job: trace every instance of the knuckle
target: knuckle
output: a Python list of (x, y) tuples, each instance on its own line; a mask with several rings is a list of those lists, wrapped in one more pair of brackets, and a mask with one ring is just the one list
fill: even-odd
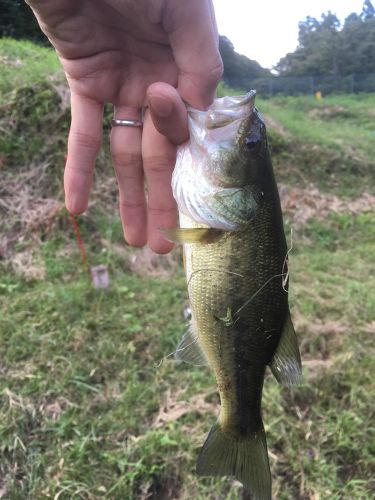
[(224, 68), (223, 62), (220, 56), (218, 54), (216, 62), (213, 66), (209, 71), (209, 78), (216, 82), (217, 82), (221, 79), (223, 74)]
[(69, 139), (72, 143), (81, 148), (90, 149), (97, 151), (101, 148), (101, 137), (94, 136), (74, 129), (70, 131)]
[(144, 200), (131, 200), (124, 199), (120, 200), (120, 208), (122, 208), (126, 210), (133, 209), (142, 209), (145, 205)]
[(175, 155), (171, 156), (172, 155), (162, 156), (157, 155), (153, 155), (144, 158), (144, 165), (147, 170), (151, 172), (157, 174), (166, 173), (172, 172), (176, 159)]
[(141, 156), (139, 154), (128, 152), (118, 152), (114, 151), (116, 152), (112, 152), (112, 158), (113, 162), (116, 166), (137, 167), (137, 168), (141, 166), (142, 162)]
[(80, 162), (78, 167), (76, 164), (75, 164), (70, 160), (69, 160), (66, 165), (66, 172), (68, 172), (81, 176), (90, 178), (91, 176), (92, 178), (93, 169), (92, 165), (84, 162)]
[(158, 216), (163, 215), (167, 213), (172, 213), (176, 212), (176, 205), (171, 205), (169, 204), (165, 206), (148, 206), (148, 211), (150, 215), (154, 216)]

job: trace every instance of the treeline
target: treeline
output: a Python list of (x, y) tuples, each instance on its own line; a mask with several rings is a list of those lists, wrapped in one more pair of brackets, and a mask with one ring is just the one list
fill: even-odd
[(299, 45), (295, 52), (288, 54), (279, 61), (276, 67), (277, 72), (282, 76), (321, 75), (337, 75), (344, 76), (356, 73), (375, 73), (375, 10), (370, 0), (365, 0), (361, 14), (352, 13), (347, 17), (342, 25), (336, 16), (330, 12), (322, 15), (321, 20), (309, 17), (299, 23)]

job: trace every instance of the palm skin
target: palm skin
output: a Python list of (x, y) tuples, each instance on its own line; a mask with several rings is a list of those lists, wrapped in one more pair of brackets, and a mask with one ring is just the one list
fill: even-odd
[[(175, 226), (177, 221), (176, 209), (170, 186), (171, 176), (175, 160), (176, 146), (188, 139), (187, 118), (184, 101), (204, 110), (211, 102), (223, 68), (217, 47), (217, 33), (211, 0), (120, 0), (27, 0), (38, 19), (40, 26), (55, 47), (65, 71), (71, 91), (72, 120), (68, 143), (68, 154), (65, 172), (66, 205), (71, 213), (81, 213), (87, 208), (95, 159), (101, 144), (103, 105), (108, 102), (113, 104), (116, 118), (139, 119), (142, 107), (147, 106), (143, 129), (126, 127), (113, 127), (111, 134), (111, 152), (119, 186), (121, 216), (127, 241), (134, 246), (142, 246), (147, 242), (156, 252), (165, 253), (171, 249), (171, 244), (162, 238), (157, 228)], [(147, 199), (143, 188), (147, 181)]]

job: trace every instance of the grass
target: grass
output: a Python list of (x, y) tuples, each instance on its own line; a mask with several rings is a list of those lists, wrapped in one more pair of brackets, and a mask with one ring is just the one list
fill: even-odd
[(28, 41), (18, 41), (11, 39), (2, 38), (0, 41), (0, 57), (1, 67), (0, 90), (0, 104), (4, 96), (15, 88), (27, 85), (33, 86), (38, 82), (44, 82), (47, 77), (56, 76), (56, 73), (61, 67), (56, 54), (54, 50), (36, 45)]
[(312, 97), (308, 98), (304, 97), (294, 98), (280, 98), (262, 103), (262, 107), (265, 113), (272, 111), (272, 116), (285, 126), (294, 136), (302, 140), (307, 140), (331, 149), (341, 149), (348, 152), (353, 156), (360, 156), (364, 158), (372, 158), (375, 153), (373, 121), (374, 120), (375, 96), (370, 94), (359, 96), (329, 96), (318, 102)]
[[(0, 381), (2, 400), (0, 425), (3, 485), (11, 498), (48, 498), (60, 494), (59, 498), (180, 498), (235, 498), (239, 487), (226, 480), (197, 479), (194, 473), (194, 462), (199, 448), (219, 409), (213, 378), (208, 371), (166, 360), (159, 366), (160, 361), (173, 350), (184, 330), (183, 308), (186, 303), (185, 282), (180, 264), (170, 279), (143, 277), (122, 270), (115, 254), (109, 249), (109, 257), (98, 248), (90, 250), (89, 258), (108, 262), (111, 273), (111, 289), (106, 292), (95, 291), (90, 285), (82, 267), (78, 249), (59, 259), (67, 243), (62, 237), (45, 242), (40, 249), (47, 271), (45, 280), (28, 282), (3, 269), (0, 287), (0, 314), (2, 374)], [(371, 393), (373, 389), (374, 363), (373, 329), (369, 331), (375, 306), (374, 289), (375, 244), (372, 236), (374, 217), (362, 216), (339, 226), (334, 218), (325, 224), (312, 222), (297, 241), (295, 255), (291, 255), (292, 269), (291, 303), (299, 331), (305, 365), (305, 383), (292, 390), (280, 388), (268, 375), (264, 397), (264, 417), (270, 447), (275, 493), (279, 499), (306, 497), (313, 494), (333, 498), (369, 498), (375, 469), (374, 453), (375, 431)], [(157, 419), (166, 404), (172, 413), (171, 421), (157, 423)], [(188, 402), (202, 394), (201, 406)], [(186, 400), (188, 405), (181, 415), (178, 410)], [(322, 365), (316, 373), (314, 368), (318, 361)], [(359, 257), (353, 262), (353, 252)]]
[[(25, 99), (9, 101), (10, 97), (28, 90), (34, 68), (25, 69), (26, 62), (11, 93), (2, 91), (2, 123), (10, 126), (11, 134), (0, 141), (0, 189), (2, 194), (1, 215), (6, 222), (0, 236), (0, 497), (16, 500), (47, 498), (64, 499), (158, 499), (237, 500), (242, 494), (242, 486), (230, 479), (197, 478), (194, 460), (220, 408), (214, 380), (209, 370), (181, 364), (169, 358), (185, 329), (186, 286), (179, 249), (171, 256), (155, 258), (144, 251), (134, 251), (123, 243), (121, 226), (115, 211), (115, 188), (108, 180), (107, 155), (101, 154), (92, 206), (79, 222), (90, 265), (107, 264), (112, 285), (106, 291), (95, 290), (88, 280), (66, 211), (51, 214), (41, 211), (43, 198), (61, 199), (61, 169), (63, 165), (63, 146), (69, 118), (62, 106), (56, 114), (49, 106), (58, 96), (53, 83), (35, 83), (31, 108)], [(298, 388), (281, 388), (269, 373), (265, 383), (263, 405), (275, 499), (374, 499), (375, 481), (374, 343), (375, 279), (375, 214), (372, 210), (351, 209), (349, 203), (347, 211), (320, 216), (319, 212), (294, 231), (292, 251), (290, 255), (292, 316), (297, 327), (304, 365), (304, 382)], [(371, 171), (360, 162), (363, 173), (352, 191), (348, 187), (351, 173), (343, 168), (339, 184), (324, 168), (332, 161), (330, 139), (319, 139), (319, 127), (330, 120), (338, 125), (328, 130), (339, 140), (351, 120), (357, 130), (368, 127), (365, 114), (372, 97), (337, 96), (318, 102), (308, 98), (279, 99), (258, 102), (270, 123), (271, 139), (278, 175), (284, 183), (301, 188), (311, 182), (327, 192), (351, 197), (372, 186)], [(308, 162), (299, 167), (305, 149), (314, 144), (322, 157), (315, 170), (308, 172)], [(43, 148), (31, 143), (42, 115), (54, 132), (45, 142), (46, 130), (38, 128)], [(24, 215), (33, 210), (38, 223), (31, 231)], [(366, 159), (370, 149), (358, 141), (358, 157)], [(26, 108), (31, 114), (28, 129), (22, 120)], [(293, 226), (293, 220), (286, 211), (286, 228)], [(323, 118), (319, 113), (334, 113), (342, 115)], [(344, 119), (342, 113), (349, 110), (351, 115)], [(19, 103), (16, 109), (8, 102)]]
[(275, 147), (276, 155), (281, 157), (281, 167), (285, 162), (294, 171), (298, 182), (318, 182), (325, 190), (332, 189), (341, 194), (344, 192), (350, 195), (361, 192), (364, 178), (368, 179), (370, 186), (374, 188), (374, 165), (375, 147), (373, 122), (374, 118), (375, 94), (362, 94), (364, 95), (328, 96), (319, 101), (310, 96), (292, 97), (278, 97), (271, 100), (261, 100), (258, 104), (264, 115), (272, 117), (273, 123), (278, 123), (278, 128), (273, 130), (271, 121), (271, 142)]

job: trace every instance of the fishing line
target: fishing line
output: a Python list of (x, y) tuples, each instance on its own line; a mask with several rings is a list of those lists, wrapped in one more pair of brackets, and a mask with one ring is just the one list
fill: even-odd
[[(271, 277), (262, 285), (260, 289), (257, 290), (240, 308), (234, 313), (233, 317), (237, 315), (253, 300), (274, 278), (281, 277), (285, 275), (285, 273), (280, 273), (282, 274), (277, 274)], [(233, 322), (235, 323), (240, 319), (239, 317)]]
[(160, 367), (166, 359), (168, 359), (178, 353), (183, 351), (187, 348), (197, 343), (198, 339), (194, 339), (191, 343), (183, 347), (184, 348), (177, 349), (169, 354), (162, 358), (159, 363), (155, 364), (155, 368), (160, 368)]
[(282, 287), (285, 292), (288, 293), (288, 290), (285, 288), (288, 282), (289, 277), (289, 273), (288, 258), (289, 254), (293, 248), (293, 228), (291, 228), (290, 233), (290, 247), (287, 251), (284, 261), (282, 269), (282, 272), (284, 275), (285, 271), (285, 265), (286, 267), (286, 274), (285, 278), (282, 279)]
[(88, 260), (84, 247), (79, 228), (77, 221), (75, 217), (72, 213), (69, 212), (70, 219), (72, 223), (74, 231), (77, 241), (81, 254), (83, 262), (84, 265), (90, 277), (91, 280), (92, 277), (91, 272)]
[(244, 278), (245, 277), (241, 274), (235, 272), (213, 268), (203, 268), (192, 271), (188, 281), (187, 286), (189, 286), (191, 280), (196, 273), (201, 272), (207, 271), (210, 272), (210, 271), (215, 272), (224, 273), (238, 276), (242, 278)]
[[(282, 277), (282, 287), (285, 292), (288, 293), (288, 291), (285, 287), (288, 281), (289, 275), (289, 269), (287, 264), (288, 260), (288, 256), (293, 248), (293, 228), (291, 228), (291, 240), (290, 247), (287, 251), (284, 261), (282, 269), (282, 273), (274, 275), (267, 280), (247, 301), (234, 313), (233, 318), (237, 315), (258, 295), (273, 279), (278, 277)], [(235, 324), (240, 318), (238, 317), (234, 322)], [(288, 271), (284, 271), (286, 265)]]

